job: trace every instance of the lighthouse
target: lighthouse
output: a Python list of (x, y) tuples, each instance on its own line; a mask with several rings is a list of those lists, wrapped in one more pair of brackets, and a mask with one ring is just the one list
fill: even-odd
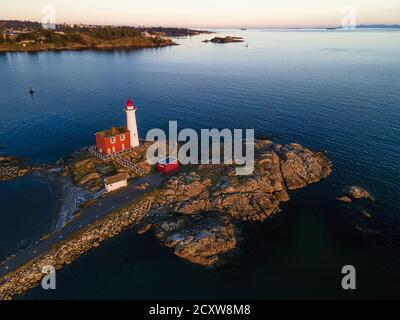
[(126, 107), (127, 124), (127, 128), (130, 133), (130, 143), (131, 147), (135, 147), (139, 146), (139, 139), (137, 126), (136, 117), (136, 112), (137, 108), (134, 106), (133, 102), (129, 96)]
[(134, 105), (132, 100), (129, 97), (125, 108), (127, 119), (127, 126), (116, 127), (96, 133), (96, 150), (104, 156), (110, 156), (116, 154), (118, 154), (139, 146), (139, 140), (136, 119), (136, 111), (137, 109)]

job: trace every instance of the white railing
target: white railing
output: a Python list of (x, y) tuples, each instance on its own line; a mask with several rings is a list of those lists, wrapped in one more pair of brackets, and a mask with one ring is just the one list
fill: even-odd
[(137, 175), (142, 176), (145, 174), (144, 170), (142, 169), (134, 163), (121, 157), (120, 154), (113, 154), (112, 157), (116, 162), (125, 167), (130, 169), (137, 174)]
[(104, 161), (109, 160), (111, 158), (110, 155), (104, 155), (98, 152), (96, 148), (96, 147), (93, 146), (89, 148), (89, 152), (93, 155), (99, 158)]
[(92, 146), (89, 148), (89, 152), (93, 155), (104, 161), (106, 161), (112, 159), (124, 167), (125, 167), (131, 170), (137, 174), (137, 175), (142, 176), (145, 174), (145, 171), (138, 166), (134, 163), (121, 157), (122, 154), (126, 154), (134, 148), (130, 148), (125, 150), (121, 152), (115, 153), (111, 155), (104, 155), (97, 151), (96, 147)]

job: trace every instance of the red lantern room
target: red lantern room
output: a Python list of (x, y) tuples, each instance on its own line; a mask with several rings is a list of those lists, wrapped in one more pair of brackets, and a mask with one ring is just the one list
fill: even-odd
[(135, 109), (136, 111), (136, 108), (133, 103), (133, 102), (130, 97), (128, 97), (126, 109), (129, 110)]

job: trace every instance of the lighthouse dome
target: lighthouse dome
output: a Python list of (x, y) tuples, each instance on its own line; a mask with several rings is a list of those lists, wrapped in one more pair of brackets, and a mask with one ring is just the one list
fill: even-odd
[(134, 106), (134, 105), (132, 100), (129, 96), (127, 102), (127, 107), (133, 108)]

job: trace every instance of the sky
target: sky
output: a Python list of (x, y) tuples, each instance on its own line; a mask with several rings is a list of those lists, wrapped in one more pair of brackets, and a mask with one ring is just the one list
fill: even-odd
[(11, 19), (41, 21), (49, 11), (47, 6), (54, 8), (56, 23), (73, 23), (96, 24), (162, 26), (193, 27), (249, 27), (277, 27), (318, 27), (337, 26), (341, 25), (343, 17), (349, 13), (349, 6), (355, 9), (356, 24), (400, 24), (400, 0), (237, 0), (93, 0), (0, 0), (0, 20), (7, 20)]

